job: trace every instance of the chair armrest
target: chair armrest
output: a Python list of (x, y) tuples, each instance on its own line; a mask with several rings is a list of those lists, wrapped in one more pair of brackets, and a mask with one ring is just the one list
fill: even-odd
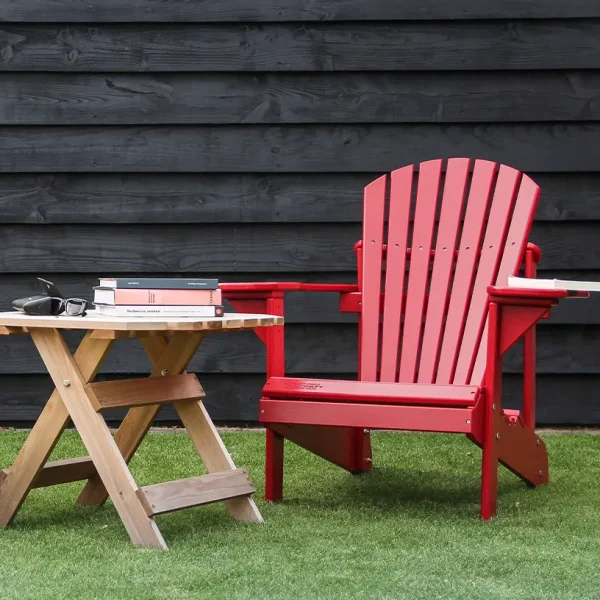
[(228, 293), (245, 292), (264, 292), (287, 291), (295, 291), (301, 284), (297, 282), (236, 282), (234, 283), (220, 283), (219, 286), (226, 298)]
[(555, 305), (560, 300), (566, 298), (588, 298), (591, 292), (585, 291), (561, 290), (555, 290), (507, 287), (488, 286), (488, 294), (490, 301), (502, 304), (524, 305), (539, 304)]
[(344, 293), (355, 292), (359, 289), (357, 284), (326, 284), (291, 282), (243, 282), (239, 283), (222, 283), (218, 285), (225, 295), (230, 292), (232, 293), (239, 292), (270, 292), (281, 291), (324, 292), (331, 292)]

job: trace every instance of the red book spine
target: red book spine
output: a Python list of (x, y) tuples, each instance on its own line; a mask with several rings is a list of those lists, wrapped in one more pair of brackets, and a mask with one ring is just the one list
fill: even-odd
[(115, 291), (114, 305), (185, 305), (189, 306), (194, 305), (222, 305), (222, 295), (220, 289), (212, 290), (189, 290), (185, 289), (181, 290), (161, 289), (130, 289), (125, 288), (113, 290)]

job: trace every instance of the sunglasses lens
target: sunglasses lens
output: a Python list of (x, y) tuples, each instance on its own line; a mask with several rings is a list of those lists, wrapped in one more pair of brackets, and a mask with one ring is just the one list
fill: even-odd
[(62, 312), (63, 308), (63, 301), (61, 298), (55, 297), (50, 297), (50, 314), (54, 315), (58, 315)]
[(80, 299), (70, 299), (65, 302), (65, 313), (70, 316), (78, 316), (82, 315), (85, 311), (87, 306), (87, 301)]

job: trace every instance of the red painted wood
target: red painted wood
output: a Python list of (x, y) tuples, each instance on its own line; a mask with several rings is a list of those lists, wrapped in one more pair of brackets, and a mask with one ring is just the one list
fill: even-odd
[[(506, 285), (510, 274), (514, 275), (518, 273), (526, 248), (527, 238), (531, 229), (535, 212), (538, 204), (540, 189), (529, 177), (523, 175), (511, 215), (509, 214), (510, 223), (505, 242), (498, 244), (499, 253), (496, 259), (499, 263), (498, 269), (493, 282), (497, 285)], [(481, 383), (485, 371), (486, 353), (485, 338), (487, 334), (487, 324), (482, 335), (482, 342), (478, 348), (472, 372), (467, 380), (477, 384)], [(487, 289), (489, 282), (483, 280), (482, 287), (487, 288), (481, 294), (483, 298), (482, 307), (483, 319), (486, 318)], [(517, 171), (513, 174), (517, 178)]]
[(376, 381), (378, 371), (378, 350), (380, 322), (380, 301), (385, 200), (387, 176), (382, 176), (367, 186), (364, 192), (363, 227), (363, 260), (362, 287), (363, 292), (361, 322), (362, 326), (360, 356), (360, 370), (362, 379)]
[(260, 398), (261, 421), (265, 423), (277, 423), (340, 426), (345, 427), (365, 427), (371, 429), (391, 429), (456, 433), (471, 433), (471, 419), (473, 408), (441, 408), (418, 406), (370, 405), (321, 402), (309, 402)]
[(449, 160), (445, 176), (444, 189), (438, 227), (435, 254), (431, 278), (429, 302), (427, 304), (425, 323), (417, 381), (421, 383), (431, 383), (435, 381), (435, 374), (439, 353), (445, 314), (447, 306), (451, 275), (466, 186), (469, 173), (470, 159), (456, 158)]
[(400, 365), (398, 378), (398, 382), (414, 382), (416, 378), (416, 373), (422, 329), (422, 322), (424, 310), (424, 302), (429, 274), (430, 256), (436, 212), (442, 165), (441, 159), (425, 162), (420, 164), (413, 231), (411, 244), (412, 250), (409, 271), (405, 317), (402, 338)]
[(369, 432), (362, 428), (304, 425), (269, 424), (269, 428), (283, 437), (328, 461), (352, 473), (368, 471), (372, 469), (372, 461)]
[(476, 263), (478, 258), (480, 243), (492, 185), (496, 169), (496, 164), (488, 161), (476, 160), (474, 166), (466, 211), (455, 270), (450, 302), (448, 308), (445, 328), (440, 352), (440, 356), (436, 378), (436, 383), (447, 384), (452, 382), (471, 291), (471, 286)]
[[(266, 377), (279, 376), (285, 375), (285, 350), (284, 325), (264, 328), (265, 339), (267, 358)], [(275, 298), (271, 297), (266, 300), (265, 313), (273, 315), (284, 316), (284, 302), (283, 298)]]
[(284, 453), (284, 440), (283, 436), (267, 427), (265, 441), (265, 500), (273, 502), (281, 500), (283, 496)]
[[(228, 301), (235, 310), (240, 313), (251, 313), (266, 314), (266, 298), (258, 299), (242, 299), (228, 298)], [(263, 343), (267, 344), (267, 328), (257, 328), (253, 330), (257, 336)], [(277, 360), (267, 353), (267, 368), (270, 360)]]
[(297, 290), (300, 285), (298, 282), (235, 282), (231, 283), (219, 283), (219, 287), (222, 291), (225, 298), (228, 293), (258, 292), (279, 291), (292, 291)]
[(489, 307), (489, 319), (490, 329), (487, 341), (488, 360), (486, 365), (485, 392), (483, 398), (483, 414), (482, 465), (481, 500), (480, 515), (484, 520), (488, 520), (496, 513), (498, 480), (498, 463), (499, 445), (498, 432), (495, 426), (495, 415), (502, 410), (501, 402), (502, 360), (499, 350), (500, 336), (500, 307), (492, 302)]
[(501, 164), (494, 192), (483, 243), (481, 255), (470, 300), (469, 308), (456, 365), (453, 382), (461, 384), (469, 381), (479, 346), (487, 314), (488, 299), (487, 294), (487, 288), (490, 284), (495, 282), (505, 242), (516, 190), (520, 176), (520, 172)]
[(547, 308), (543, 306), (526, 306), (504, 305), (499, 305), (502, 309), (501, 313), (502, 317), (500, 332), (499, 351), (501, 355), (505, 354), (518, 340), (522, 339), (527, 332), (546, 314)]
[(398, 356), (406, 265), (406, 255), (409, 223), (413, 174), (413, 166), (408, 166), (391, 173), (390, 204), (388, 224), (388, 237), (386, 247), (386, 264), (385, 297), (383, 315), (383, 329), (381, 351), (381, 363), (380, 380), (386, 382), (392, 382), (396, 380)]
[(263, 388), (262, 393), (264, 397), (301, 399), (309, 401), (354, 402), (404, 404), (426, 404), (438, 406), (473, 406), (479, 397), (479, 388), (475, 386), (425, 384), (410, 384), (364, 381), (337, 380), (278, 377), (273, 377), (268, 380)]
[[(531, 327), (524, 336), (523, 357), (523, 413), (522, 418), (525, 425), (535, 430), (536, 422), (536, 327)], [(525, 276), (531, 278), (535, 278), (537, 274), (537, 268), (532, 251), (528, 248), (525, 254)]]

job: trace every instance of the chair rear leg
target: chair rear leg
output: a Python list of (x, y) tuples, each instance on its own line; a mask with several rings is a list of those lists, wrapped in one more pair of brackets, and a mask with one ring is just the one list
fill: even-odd
[(266, 432), (265, 479), (265, 501), (275, 502), (281, 500), (283, 496), (283, 481), (284, 459), (284, 437), (280, 434), (268, 428), (267, 427)]

